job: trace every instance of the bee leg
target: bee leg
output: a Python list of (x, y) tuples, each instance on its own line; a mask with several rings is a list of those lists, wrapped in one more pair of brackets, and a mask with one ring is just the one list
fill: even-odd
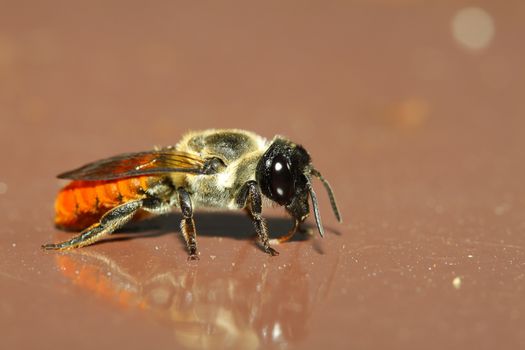
[(131, 201), (118, 206), (109, 211), (103, 215), (99, 222), (92, 225), (83, 231), (78, 235), (69, 240), (59, 243), (42, 245), (42, 248), (46, 250), (66, 250), (86, 246), (94, 243), (109, 235), (129, 221), (143, 204), (143, 200)]
[(280, 244), (286, 242), (291, 239), (298, 230), (301, 231), (300, 224), (301, 222), (296, 218), (294, 218), (294, 224), (287, 234), (278, 238), (270, 240), (270, 243), (275, 244)]
[(248, 209), (251, 215), (254, 226), (260, 242), (262, 245), (265, 252), (273, 256), (280, 254), (270, 246), (268, 235), (267, 226), (265, 221), (261, 214), (262, 212), (262, 200), (260, 191), (255, 181), (247, 181), (239, 193), (237, 200), (237, 204)]
[(195, 225), (193, 217), (193, 209), (190, 195), (184, 188), (180, 187), (177, 191), (178, 192), (179, 204), (182, 212), (183, 218), (181, 221), (181, 230), (186, 242), (189, 253), (188, 260), (199, 260), (197, 251), (196, 234)]
[(308, 235), (313, 235), (313, 229), (309, 227), (304, 227), (306, 226), (302, 225), (301, 226), (302, 222), (300, 222), (297, 231), (303, 234)]

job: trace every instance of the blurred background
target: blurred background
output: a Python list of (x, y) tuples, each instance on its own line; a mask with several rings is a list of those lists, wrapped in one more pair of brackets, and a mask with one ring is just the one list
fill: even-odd
[[(213, 1), (0, 1), (0, 311), (0, 334), (6, 347), (102, 348), (112, 346), (170, 348), (385, 348), (523, 348), (525, 320), (525, 213), (525, 120), (523, 116), (525, 5), (522, 1), (446, 1), (397, 0), (221, 2)], [(201, 257), (198, 265), (189, 265), (177, 229), (179, 217), (175, 214), (125, 231), (114, 240), (66, 254), (44, 253), (38, 248), (42, 243), (70, 237), (52, 226), (54, 196), (63, 183), (54, 178), (58, 173), (106, 156), (176, 143), (186, 131), (210, 128), (242, 128), (270, 138), (278, 133), (306, 146), (316, 165), (333, 184), (345, 221), (339, 225), (332, 216), (327, 198), (319, 186), (321, 209), (328, 232), (326, 239), (305, 236), (278, 247), (281, 256), (270, 259), (253, 245), (251, 223), (240, 213), (201, 213), (196, 217)], [(269, 210), (267, 214), (274, 237), (289, 226), (281, 210)]]

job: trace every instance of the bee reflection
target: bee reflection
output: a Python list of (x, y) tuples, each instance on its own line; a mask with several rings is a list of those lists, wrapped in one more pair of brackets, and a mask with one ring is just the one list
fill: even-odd
[(117, 306), (145, 312), (161, 324), (173, 330), (176, 341), (187, 348), (216, 348), (231, 347), (247, 349), (254, 349), (270, 345), (283, 345), (296, 342), (306, 337), (308, 332), (308, 322), (315, 308), (326, 296), (338, 262), (332, 260), (329, 273), (316, 274), (308, 271), (298, 248), (292, 258), (284, 265), (278, 266), (274, 264), (255, 267), (242, 263), (242, 252), (228, 270), (212, 262), (208, 265), (189, 266), (185, 264), (174, 269), (172, 264), (153, 264), (137, 267), (130, 260), (118, 263), (109, 256), (90, 250), (77, 250), (65, 252), (55, 258), (62, 273), (76, 285)]

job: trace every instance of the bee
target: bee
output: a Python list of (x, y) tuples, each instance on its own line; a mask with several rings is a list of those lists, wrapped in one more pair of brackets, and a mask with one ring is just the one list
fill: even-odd
[(73, 180), (60, 190), (55, 201), (55, 225), (60, 228), (81, 231), (78, 235), (64, 242), (47, 244), (41, 247), (46, 250), (66, 250), (90, 245), (108, 236), (134, 218), (144, 213), (163, 214), (170, 212), (174, 207), (182, 211), (181, 229), (191, 260), (199, 260), (198, 255), (195, 224), (193, 217), (194, 209), (201, 208), (247, 210), (253, 222), (260, 246), (267, 253), (274, 256), (279, 254), (270, 244), (267, 226), (262, 215), (263, 204), (276, 204), (284, 207), (293, 219), (293, 226), (288, 233), (278, 239), (279, 243), (290, 240), (310, 213), (309, 199), (311, 199), (317, 228), (322, 238), (324, 234), (316, 196), (311, 181), (312, 176), (321, 180), (328, 194), (332, 209), (338, 221), (342, 221), (332, 189), (326, 179), (313, 167), (310, 155), (303, 147), (279, 136), (269, 140), (248, 131), (232, 129), (210, 130), (186, 133), (178, 144), (145, 152), (127, 153), (90, 163), (71, 171), (60, 174), (57, 178)]

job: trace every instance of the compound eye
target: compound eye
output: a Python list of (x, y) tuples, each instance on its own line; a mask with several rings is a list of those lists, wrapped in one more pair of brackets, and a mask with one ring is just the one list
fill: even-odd
[(281, 205), (285, 205), (289, 203), (294, 195), (295, 189), (293, 180), (290, 168), (290, 163), (284, 156), (280, 155), (276, 155), (272, 161), (270, 178), (270, 182), (271, 190), (273, 197), (272, 199)]

